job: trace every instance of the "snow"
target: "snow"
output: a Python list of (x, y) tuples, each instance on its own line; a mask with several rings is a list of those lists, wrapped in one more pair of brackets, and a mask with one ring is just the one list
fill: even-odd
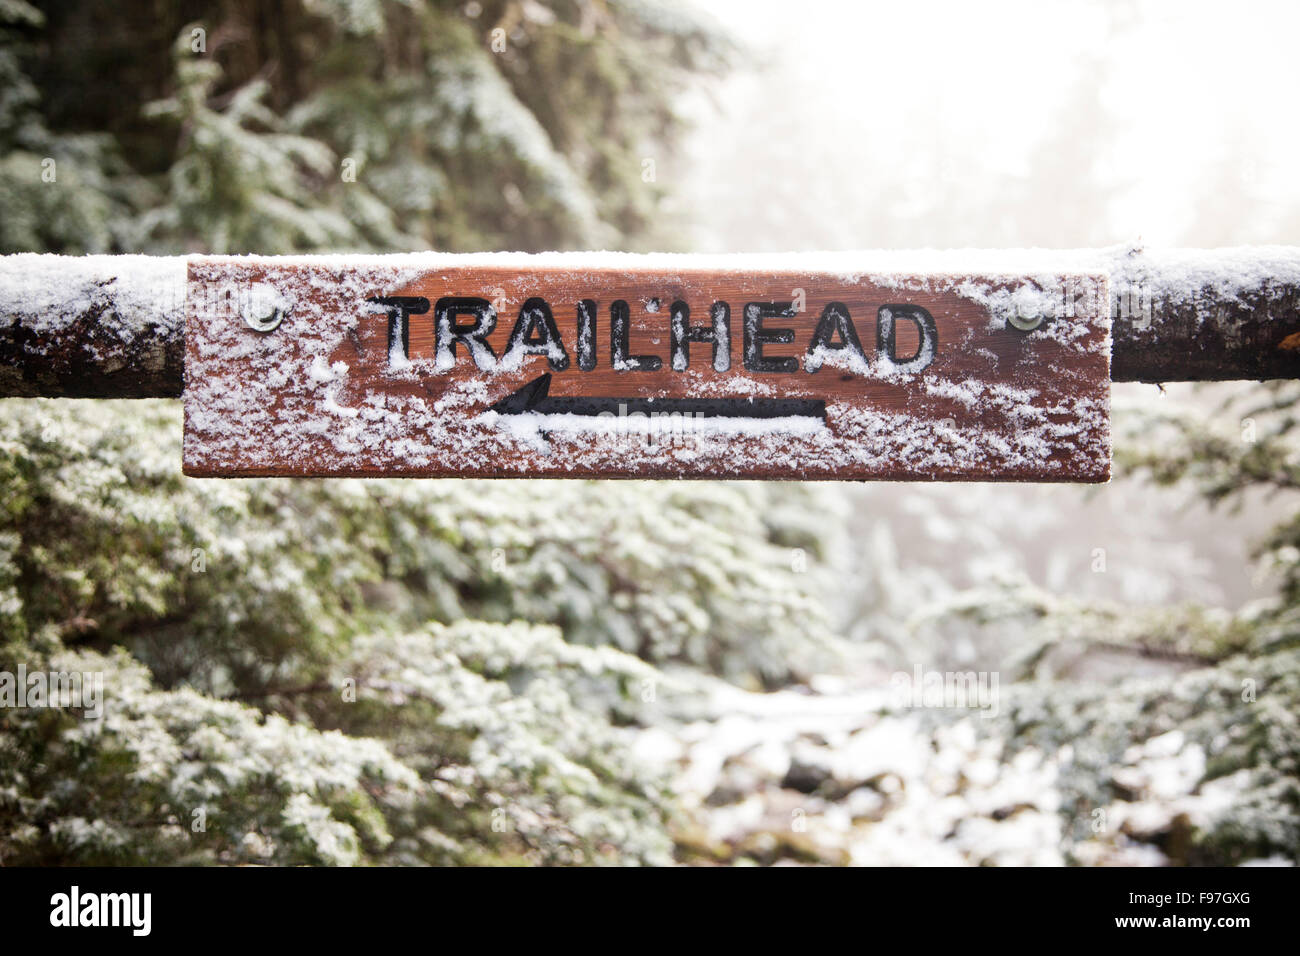
[[(1300, 248), (1289, 246), (1259, 246), (1212, 249), (1147, 249), (1139, 244), (1111, 248), (1092, 254), (1098, 263), (1111, 271), (1113, 285), (1119, 288), (1141, 285), (1157, 305), (1163, 302), (1181, 304), (1205, 297), (1226, 301), (1241, 301), (1246, 294), (1271, 289), (1300, 285)], [(1085, 259), (1089, 253), (1075, 253)]]
[[(484, 266), (557, 272), (577, 288), (612, 278), (643, 278), (649, 270), (669, 281), (703, 270), (794, 273), (817, 266), (829, 283), (872, 283), (878, 288), (924, 287), (933, 294), (974, 298), (1009, 289), (1045, 295), (1040, 281), (948, 271), (961, 255), (878, 253), (855, 256), (695, 256), (604, 253), (523, 255), (498, 253), (461, 256), (430, 253), (398, 256), (248, 257), (192, 260), (185, 455), (190, 469), (220, 471), (269, 465), (301, 473), (491, 474), (652, 474), (691, 476), (742, 476), (771, 468), (804, 478), (867, 477), (962, 478), (1011, 471), (1028, 478), (1106, 478), (1109, 465), (1108, 327), (1104, 279), (1056, 265), (1042, 275), (1069, 275), (1081, 291), (1080, 307), (1022, 335), (1037, 344), (1032, 358), (1007, 367), (1006, 356), (950, 341), (947, 352), (895, 363), (875, 353), (866, 361), (849, 349), (822, 349), (813, 359), (881, 383), (846, 400), (828, 400), (824, 422), (800, 417), (676, 420), (622, 418), (614, 440), (592, 441), (592, 433), (612, 429), (591, 416), (490, 413), (484, 408), (503, 393), (484, 384), (516, 363), (501, 361), (469, 378), (437, 375), (451, 355), (383, 369), (384, 386), (366, 395), (351, 387), (337, 355), (362, 321), (383, 321), (356, 306), (370, 296), (395, 294), (423, 275)], [(784, 381), (738, 369), (736, 374), (682, 381), (708, 397), (823, 397), (804, 375)], [(259, 336), (238, 315), (236, 289), (251, 281), (273, 285), (294, 303), (278, 332)], [(936, 271), (902, 274), (865, 270), (879, 259)], [(944, 368), (942, 359), (961, 352), (962, 360)], [(470, 363), (462, 349), (453, 368)]]
[[(654, 727), (638, 732), (633, 743), (638, 756), (675, 769), (675, 789), (686, 803), (705, 815), (710, 840), (739, 846), (761, 831), (789, 832), (794, 810), (812, 842), (822, 847), (845, 847), (849, 863), (865, 865), (1061, 865), (1063, 831), (1058, 776), (1061, 755), (1027, 748), (1006, 760), (1002, 739), (965, 716), (932, 728), (919, 713), (889, 714), (891, 690), (885, 686), (834, 688), (827, 694), (785, 690), (761, 694), (710, 683), (700, 717), (676, 728)], [(785, 785), (786, 772), (795, 765), (813, 768), (829, 782), (815, 793), (796, 792)]]
[(826, 430), (825, 422), (805, 416), (768, 418), (724, 417), (696, 417), (690, 413), (656, 413), (652, 416), (634, 412), (622, 417), (609, 412), (594, 416), (530, 412), (521, 414), (503, 415), (490, 411), (476, 419), (486, 426), (504, 430), (536, 449), (549, 451), (548, 436), (552, 433), (571, 435), (581, 433), (601, 435), (607, 439), (624, 440), (623, 447), (633, 451), (642, 446), (661, 442), (687, 446), (701, 443), (705, 437), (732, 436), (763, 436), (778, 432), (790, 435), (808, 435)]
[[(125, 349), (145, 336), (161, 341), (176, 340), (182, 335), (187, 261), (180, 257), (118, 256), (69, 257), (39, 254), (19, 254), (0, 257), (0, 315), (6, 316), (12, 324), (36, 334), (42, 347), (59, 350), (74, 342), (108, 367), (124, 362)], [(93, 342), (86, 338), (85, 322), (92, 322), (98, 334)]]
[[(848, 282), (869, 274), (879, 276), (970, 275), (1051, 278), (1062, 266), (1079, 273), (1107, 271), (1113, 286), (1142, 283), (1159, 299), (1181, 303), (1206, 295), (1234, 301), (1260, 289), (1300, 285), (1300, 249), (1289, 246), (1259, 246), (1197, 250), (1148, 248), (1136, 243), (1091, 250), (1003, 249), (897, 250), (731, 254), (584, 252), (515, 253), (511, 252), (462, 254), (430, 252), (381, 256), (357, 255), (230, 257), (235, 262), (365, 268), (434, 269), (453, 267), (539, 268), (580, 271), (607, 269), (622, 271), (631, 279), (641, 272), (689, 269), (778, 273), (828, 272)], [(187, 257), (156, 257), (129, 255), (76, 257), (26, 253), (0, 257), (0, 313), (22, 317), (37, 330), (49, 330), (95, 302), (111, 302), (125, 332), (139, 323), (177, 325), (183, 296)]]
[[(1091, 314), (1086, 303), (1072, 316), (1059, 279), (1107, 271), (1114, 295), (1136, 295), (1159, 311), (1162, 304), (1196, 303), (1201, 321), (1223, 321), (1214, 303), (1275, 296), (1300, 285), (1300, 250), (1278, 247), (1212, 250), (1151, 250), (1131, 245), (1099, 250), (940, 250), (718, 255), (592, 253), (422, 253), (392, 256), (234, 257), (223, 260), (232, 267), (267, 271), (266, 282), (300, 304), (309, 293), (317, 304), (284, 317), (282, 331), (259, 337), (242, 324), (239, 335), (191, 349), (188, 455), (217, 466), (239, 447), (260, 448), (272, 459), (323, 461), (339, 471), (371, 466), (419, 472), (453, 471), (468, 460), (482, 473), (517, 473), (511, 457), (531, 439), (519, 429), (466, 430), (465, 412), (481, 413), (484, 395), (465, 385), (428, 400), (403, 392), (373, 403), (350, 393), (334, 352), (355, 324), (355, 297), (401, 286), (423, 272), (461, 268), (547, 269), (578, 279), (600, 270), (635, 279), (651, 272), (672, 276), (699, 270), (800, 275), (822, 272), (838, 282), (870, 281), (898, 292), (950, 290), (992, 310), (994, 328), (1011, 316), (1049, 316), (1027, 336), (1059, 347), (1060, 360), (1052, 371), (1067, 381), (1070, 361), (1098, 356), (1103, 348), (1080, 315)], [(808, 364), (840, 368), (898, 387), (908, 406), (829, 404), (825, 429), (794, 435), (791, 422), (774, 420), (749, 428), (718, 429), (686, 447), (593, 449), (577, 429), (558, 423), (549, 446), (552, 475), (654, 463), (662, 474), (746, 474), (756, 461), (775, 462), (806, 478), (831, 477), (841, 471), (948, 478), (976, 474), (990, 462), (1041, 479), (1066, 473), (1064, 463), (1107, 459), (1108, 396), (1098, 393), (1072, 398), (1002, 360), (968, 333), (964, 342), (940, 341), (940, 352), (960, 346), (971, 365), (964, 376), (909, 375), (905, 366), (887, 362), (864, 339), (865, 361), (848, 349), (819, 349)], [(0, 305), (10, 327), (36, 333), (23, 347), (30, 351), (80, 342), (108, 367), (123, 361), (140, 337), (174, 342), (182, 333), (186, 267), (209, 259), (130, 256), (66, 257), (24, 254), (0, 258)], [(776, 384), (766, 375), (737, 374), (723, 379), (699, 379), (694, 394), (724, 397), (771, 395)], [(271, 425), (264, 411), (284, 388), (295, 392), (284, 408), (290, 416)], [(229, 361), (243, 364), (243, 378), (204, 381)], [(986, 408), (1002, 422), (997, 428), (963, 422)], [(1017, 405), (1016, 390), (1036, 393), (1037, 410)], [(428, 379), (428, 370), (412, 361), (408, 381)], [(944, 423), (939, 433), (912, 410)], [(203, 311), (229, 308), (229, 303), (211, 302)], [(86, 344), (88, 322), (98, 333)]]
[(0, 257), (0, 313), (20, 319), (26, 327), (40, 334), (51, 334), (94, 309), (107, 306), (99, 322), (124, 341), (138, 334), (140, 325), (171, 328), (179, 334), (185, 293), (186, 259), (179, 257), (153, 257), (138, 255), (73, 257), (39, 254), (19, 254)]

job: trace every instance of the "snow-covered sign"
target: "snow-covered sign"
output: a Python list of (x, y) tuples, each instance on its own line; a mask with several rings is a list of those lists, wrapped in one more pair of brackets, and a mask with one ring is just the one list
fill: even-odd
[(189, 475), (520, 476), (830, 479), (986, 479), (1104, 481), (1109, 477), (1109, 319), (1105, 274), (1064, 268), (1021, 272), (962, 270), (952, 256), (894, 262), (889, 255), (761, 257), (636, 256), (592, 254), (191, 259), (187, 292), (184, 463)]

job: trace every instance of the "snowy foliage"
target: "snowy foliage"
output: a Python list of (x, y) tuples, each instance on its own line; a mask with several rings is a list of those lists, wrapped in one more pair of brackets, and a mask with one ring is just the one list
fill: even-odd
[[(89, 630), (104, 644), (125, 642), (166, 682), (194, 681), (216, 692), (266, 690), (300, 667), (318, 663), (365, 622), (477, 619), (558, 624), (572, 643), (609, 644), (649, 661), (695, 664), (739, 680), (779, 681), (832, 659), (835, 643), (817, 591), (816, 528), (787, 528), (791, 500), (816, 494), (793, 485), (661, 483), (315, 481), (263, 480), (232, 482), (186, 480), (179, 472), (179, 408), (169, 403), (13, 401), (0, 406), (0, 484), (4, 485), (5, 529), (22, 538), (13, 573), (29, 583), (11, 612), (14, 629), (48, 645)], [(791, 555), (801, 547), (814, 572), (805, 574)]]
[(570, 647), (551, 629), (466, 623), (393, 638), (359, 640), (354, 648), (355, 699), (349, 703), (343, 678), (302, 690), (298, 711), (318, 713), (321, 727), (232, 701), (216, 700), (187, 687), (159, 690), (144, 667), (124, 653), (56, 653), (50, 668), (104, 672), (109, 701), (98, 722), (60, 709), (21, 708), (5, 712), (0, 728), (0, 858), (6, 863), (255, 863), (351, 865), (361, 863), (637, 863), (666, 862), (671, 850), (657, 777), (628, 760), (610, 724), (576, 704), (572, 691), (602, 681), (650, 680), (651, 668), (616, 652)]
[[(105, 671), (106, 717), (97, 724), (58, 710), (2, 709), (5, 833), (0, 853), (7, 862), (265, 861), (270, 862), (663, 862), (671, 857), (664, 783), (629, 757), (625, 727), (653, 721), (689, 690), (654, 664), (694, 665), (750, 683), (788, 681), (792, 667), (834, 662), (836, 645), (817, 594), (820, 530), (792, 519), (809, 492), (796, 486), (532, 482), (198, 481), (179, 475), (179, 409), (174, 403), (11, 400), (0, 408), (0, 671), (28, 665)], [(190, 814), (204, 807), (208, 830), (191, 833)]]
[[(1030, 576), (1026, 555), (1060, 528), (1061, 497), (1021, 487), (1011, 508), (985, 489), (662, 483), (187, 480), (180, 475), (180, 410), (173, 402), (0, 402), (0, 673), (20, 668), (103, 673), (104, 717), (54, 707), (0, 707), (0, 864), (778, 863), (1122, 864), (1284, 862), (1300, 860), (1300, 659), (1300, 523), (1292, 512), (1257, 550), (1276, 595), (1235, 611), (1198, 602), (1196, 557), (1167, 539), (1148, 545), (1125, 601), (1069, 591), (1090, 557), (1039, 549), (1043, 574)], [(151, 6), (147, 18), (92, 3), (0, 3), (0, 251), (181, 253), (675, 247), (681, 241), (644, 160), (666, 160), (682, 128), (675, 93), (728, 61), (729, 45), (706, 19), (676, 5), (628, 0), (439, 4), (400, 0), (289, 0), (269, 30), (234, 0)], [(1227, 507), (1263, 490), (1286, 504), (1300, 484), (1295, 385), (1243, 386), (1223, 415), (1117, 416), (1117, 497), (1135, 472)], [(838, 668), (865, 683), (912, 666), (1001, 670), (1003, 699), (997, 717), (898, 709), (880, 691), (813, 674)], [(1298, 272), (1292, 251), (1161, 259), (1172, 300), (1208, 287), (1228, 296)], [(47, 333), (63, 319), (43, 295), (105, 303), (129, 294), (90, 275), (63, 290), (28, 260), (9, 271), (44, 287), (22, 300)], [(1104, 262), (1131, 280), (1149, 279), (1137, 259), (1111, 250)], [(767, 190), (802, 196), (773, 210), (802, 210), (811, 184), (794, 177)], [(821, 177), (843, 214), (843, 179)]]
[[(95, 3), (68, 4), (50, 31), (40, 10), (20, 0), (0, 7), (0, 203), (0, 251), (121, 252), (232, 252), (599, 247), (619, 241), (664, 246), (675, 234), (661, 212), (662, 189), (642, 179), (642, 157), (666, 157), (683, 130), (673, 97), (691, 77), (722, 70), (731, 48), (708, 18), (660, 5), (497, 1), (453, 6), (400, 0), (298, 0), (277, 6), (274, 28), (253, 44), (246, 39), (267, 26), (246, 4), (214, 0), (107, 23)], [(103, 76), (85, 63), (120, 62), (126, 56), (137, 68), (116, 73), (111, 98), (103, 94)], [(57, 163), (57, 181), (42, 179), (45, 159)]]
[[(1163, 854), (1173, 863), (1227, 865), (1276, 856), (1295, 859), (1300, 848), (1300, 724), (1296, 706), (1300, 696), (1300, 655), (1290, 651), (1253, 658), (1239, 655), (1220, 667), (1199, 669), (1175, 678), (1135, 679), (1107, 687), (1031, 686), (1012, 698), (1007, 718), (1013, 729), (1009, 750), (1030, 746), (1059, 752), (1058, 787), (1067, 816), (1066, 851), (1079, 862), (1123, 862), (1123, 848), (1138, 843), (1161, 844)], [(1099, 832), (1090, 826), (1092, 809), (1106, 809), (1107, 828)]]

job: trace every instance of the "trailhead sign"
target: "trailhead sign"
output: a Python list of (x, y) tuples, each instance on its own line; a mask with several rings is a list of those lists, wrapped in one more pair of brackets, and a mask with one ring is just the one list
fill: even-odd
[(191, 476), (423, 476), (1106, 481), (1110, 470), (1110, 319), (1106, 274), (1037, 265), (1025, 273), (964, 270), (948, 254), (789, 256), (558, 254), (525, 254), (194, 258), (187, 266), (184, 469)]

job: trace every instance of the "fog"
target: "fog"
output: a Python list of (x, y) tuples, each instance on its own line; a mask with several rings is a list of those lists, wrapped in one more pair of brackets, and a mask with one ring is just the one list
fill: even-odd
[(744, 50), (737, 73), (687, 106), (700, 125), (681, 169), (693, 247), (702, 251), (947, 246), (1093, 246), (1141, 240), (1151, 244), (1205, 246), (1289, 241), (1300, 223), (1300, 194), (1290, 174), (1300, 129), (1287, 121), (1291, 96), (1300, 84), (1300, 65), (1292, 45), (1300, 24), (1300, 6), (1262, 3), (1222, 3), (1122, 3), (918, 2), (905, 4), (712, 0), (703, 6), (724, 22)]
[[(698, 251), (760, 251), (938, 247), (1093, 247), (1124, 243), (1195, 246), (1294, 242), (1300, 219), (1300, 190), (1289, 176), (1300, 128), (1288, 121), (1290, 94), (1300, 86), (1300, 60), (1294, 54), (1300, 7), (1283, 4), (1233, 4), (1161, 3), (916, 2), (906, 4), (714, 0), (703, 6), (724, 24), (742, 50), (736, 73), (682, 104), (697, 126), (685, 154), (662, 173), (686, 229), (685, 246)], [(995, 567), (1059, 592), (1142, 604), (1197, 600), (1237, 607), (1272, 590), (1250, 567), (1250, 546), (1281, 513), (1258, 501), (1239, 512), (1211, 511), (1191, 494), (1152, 488), (1120, 473), (1104, 488), (945, 485), (867, 486), (853, 490), (857, 531), (888, 535), (904, 567), (934, 568), (957, 587)], [(1118, 386), (1114, 390), (1118, 424), (1132, 407), (1184, 402), (1212, 416), (1227, 390), (1244, 386)], [(1110, 557), (1106, 574), (1089, 570), (1097, 547)], [(942, 518), (958, 531), (938, 531)]]

